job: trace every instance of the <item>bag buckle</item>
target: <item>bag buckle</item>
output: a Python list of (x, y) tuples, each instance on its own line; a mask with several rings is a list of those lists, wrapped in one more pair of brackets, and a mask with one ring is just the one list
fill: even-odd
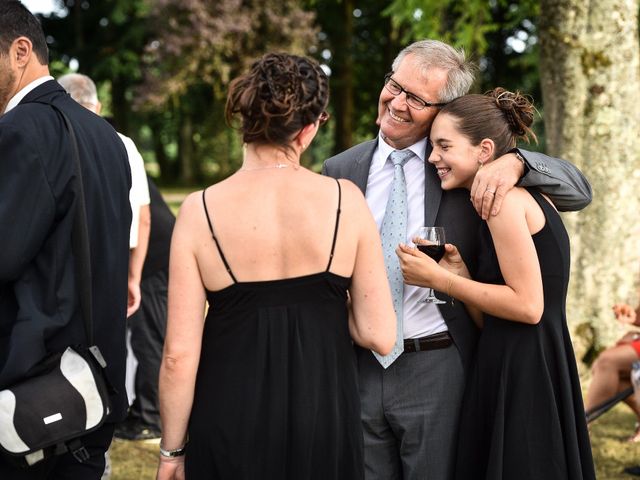
[(106, 368), (107, 364), (98, 347), (94, 345), (88, 348), (89, 352), (91, 353), (93, 357), (103, 369)]
[(90, 456), (88, 451), (82, 444), (79, 440), (74, 440), (68, 444), (68, 448), (73, 457), (80, 463), (84, 463), (85, 461), (89, 460)]

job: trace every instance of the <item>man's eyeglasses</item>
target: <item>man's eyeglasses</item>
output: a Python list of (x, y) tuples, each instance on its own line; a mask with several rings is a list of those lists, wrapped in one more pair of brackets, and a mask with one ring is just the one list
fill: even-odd
[(327, 111), (323, 111), (318, 118), (319, 126), (321, 126), (325, 124), (330, 118), (331, 117), (329, 113)]
[(385, 87), (392, 95), (397, 96), (401, 93), (404, 92), (406, 96), (406, 104), (410, 107), (416, 110), (421, 110), (427, 107), (440, 107), (445, 106), (448, 102), (440, 103), (433, 103), (425, 101), (416, 95), (406, 90), (392, 78), (392, 73), (388, 73), (385, 77)]

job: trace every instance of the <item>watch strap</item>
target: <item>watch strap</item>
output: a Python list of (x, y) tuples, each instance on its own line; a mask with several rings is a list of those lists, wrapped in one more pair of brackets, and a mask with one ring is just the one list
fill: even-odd
[(185, 455), (185, 446), (182, 447), (177, 449), (170, 450), (166, 450), (161, 446), (159, 447), (160, 453), (160, 455), (164, 457), (171, 458), (179, 457)]

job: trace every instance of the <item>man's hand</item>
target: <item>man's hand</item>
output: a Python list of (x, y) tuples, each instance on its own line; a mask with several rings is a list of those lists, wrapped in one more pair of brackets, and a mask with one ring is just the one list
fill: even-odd
[(135, 280), (130, 279), (128, 283), (128, 293), (127, 314), (127, 318), (134, 314), (140, 307), (141, 297), (140, 282)]
[(489, 163), (480, 168), (476, 174), (471, 190), (471, 200), (479, 215), (485, 220), (491, 215), (497, 215), (500, 210), (503, 199), (507, 192), (517, 184), (524, 172), (524, 166), (514, 153), (508, 153)]

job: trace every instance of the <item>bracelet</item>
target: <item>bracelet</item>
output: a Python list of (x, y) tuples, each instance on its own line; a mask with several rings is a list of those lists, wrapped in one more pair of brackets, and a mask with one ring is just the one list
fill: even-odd
[(168, 458), (172, 458), (179, 457), (185, 455), (185, 446), (176, 449), (170, 450), (166, 450), (160, 445), (159, 449), (161, 457), (162, 456)]

